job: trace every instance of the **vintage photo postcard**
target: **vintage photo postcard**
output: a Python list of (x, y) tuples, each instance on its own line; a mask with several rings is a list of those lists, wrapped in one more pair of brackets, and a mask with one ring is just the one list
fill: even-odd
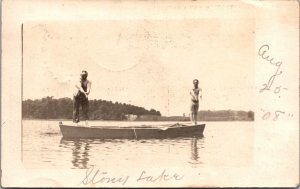
[(1, 187), (297, 187), (299, 183), (299, 3), (293, 0), (239, 1), (158, 1), (118, 0), (114, 1), (72, 0), (3, 0), (2, 4), (1, 63)]

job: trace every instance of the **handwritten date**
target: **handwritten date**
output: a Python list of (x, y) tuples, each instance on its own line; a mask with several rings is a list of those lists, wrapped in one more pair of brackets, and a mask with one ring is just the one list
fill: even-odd
[[(279, 60), (275, 60), (275, 58), (270, 55), (270, 46), (267, 44), (265, 44), (260, 47), (258, 51), (258, 55), (263, 61), (268, 63), (274, 67), (275, 69), (273, 73), (269, 78), (267, 82), (263, 83), (262, 88), (258, 91), (261, 93), (265, 91), (271, 91), (273, 92), (269, 94), (278, 95), (278, 98), (280, 98), (280, 94), (283, 90), (287, 90), (288, 89), (284, 87), (279, 85), (276, 86), (274, 83), (275, 83), (275, 79), (280, 75), (282, 75), (283, 71), (281, 69), (283, 62)], [(287, 113), (284, 111), (278, 109), (276, 110), (264, 111), (266, 110), (261, 109), (263, 112), (261, 118), (263, 120), (270, 120), (277, 121), (281, 116), (286, 115), (293, 118), (293, 114)]]
[[(267, 62), (272, 65), (276, 67), (274, 74), (272, 74), (267, 82), (262, 85), (264, 87), (260, 89), (260, 92), (262, 92), (266, 90), (271, 90), (271, 88), (274, 82), (275, 78), (283, 73), (283, 72), (281, 69), (282, 63), (283, 65), (282, 61), (275, 60), (275, 58), (274, 58), (269, 55), (270, 46), (266, 44), (261, 46), (258, 52), (259, 57), (266, 61)], [(280, 87), (276, 87), (274, 91), (274, 93), (278, 93), (280, 91)]]
[(280, 118), (278, 117), (283, 117), (281, 116), (286, 115), (287, 117), (291, 117), (295, 116), (291, 113), (288, 113), (284, 111), (280, 110), (271, 111), (267, 111), (262, 109), (261, 110), (263, 113), (262, 118), (261, 116), (262, 120), (270, 120), (270, 119), (274, 121), (276, 121)]

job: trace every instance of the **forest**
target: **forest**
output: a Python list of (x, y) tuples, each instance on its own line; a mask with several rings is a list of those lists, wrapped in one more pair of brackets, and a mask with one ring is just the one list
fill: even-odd
[[(63, 98), (55, 99), (52, 97), (45, 97), (45, 98), (34, 100), (29, 99), (22, 102), (22, 118), (25, 119), (72, 119), (73, 106), (73, 102), (71, 98)], [(122, 103), (103, 100), (89, 100), (89, 114), (90, 120), (125, 120), (127, 119), (126, 115), (130, 114), (139, 116), (144, 115), (152, 115), (161, 116), (160, 112), (153, 109), (147, 110), (144, 108), (128, 104)]]
[[(189, 121), (189, 115), (177, 116), (166, 117), (161, 115), (159, 111), (153, 109), (147, 110), (145, 108), (123, 103), (103, 100), (89, 100), (89, 114), (90, 120), (114, 120), (118, 121), (122, 120), (141, 121)], [(71, 98), (63, 98), (55, 99), (52, 97), (45, 97), (45, 98), (33, 100), (28, 99), (22, 102), (22, 119), (59, 119), (68, 120), (72, 119), (73, 106), (73, 102)], [(240, 111), (230, 110), (200, 110), (198, 114), (198, 120), (201, 121), (254, 121), (254, 111), (246, 111), (238, 110)]]
[[(200, 121), (254, 121), (254, 112), (252, 111), (247, 111), (237, 110), (239, 111), (233, 110), (200, 110), (198, 113), (197, 120)], [(171, 116), (169, 117), (165, 116), (149, 115), (141, 115), (135, 120), (142, 121), (188, 121), (190, 120), (189, 115), (177, 116)]]
[(236, 111), (232, 110), (219, 110), (215, 111), (209, 110), (203, 111), (205, 110), (202, 110), (198, 113), (199, 115), (198, 119), (202, 121), (254, 121), (254, 112), (249, 110), (250, 111), (244, 111), (240, 110)]

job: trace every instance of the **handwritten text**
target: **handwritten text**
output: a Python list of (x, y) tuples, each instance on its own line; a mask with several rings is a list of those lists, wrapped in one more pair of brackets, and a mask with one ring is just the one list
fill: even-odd
[(93, 185), (98, 184), (101, 186), (100, 184), (111, 184), (119, 184), (123, 186), (131, 179), (136, 182), (149, 182), (154, 183), (158, 182), (177, 181), (181, 180), (185, 177), (183, 175), (176, 173), (171, 174), (166, 170), (164, 170), (155, 175), (147, 173), (145, 170), (141, 171), (141, 172), (138, 177), (134, 178), (132, 178), (128, 175), (118, 176), (113, 176), (109, 174), (110, 173), (104, 171), (100, 171), (100, 169), (96, 169), (93, 165), (90, 168), (86, 170), (84, 178), (81, 182), (80, 184), (87, 185)]

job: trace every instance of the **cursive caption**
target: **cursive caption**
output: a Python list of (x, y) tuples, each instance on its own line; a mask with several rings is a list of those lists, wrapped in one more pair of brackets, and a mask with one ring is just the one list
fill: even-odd
[(95, 168), (95, 166), (91, 166), (90, 168), (86, 170), (84, 178), (81, 182), (80, 184), (87, 185), (93, 185), (100, 184), (98, 185), (105, 184), (120, 184), (124, 187), (129, 180), (132, 180), (136, 182), (153, 183), (173, 181), (178, 181), (183, 179), (184, 175), (176, 173), (170, 173), (166, 170), (165, 169), (158, 173), (159, 174), (152, 175), (148, 173), (144, 170), (139, 173), (137, 177), (133, 177), (128, 175), (118, 176), (114, 176), (108, 173), (109, 172), (102, 171), (99, 169)]
[[(264, 62), (262, 63), (266, 63), (270, 65), (270, 69), (274, 70), (272, 74), (268, 77), (267, 81), (263, 83), (261, 88), (259, 90), (260, 93), (269, 92), (271, 96), (272, 95), (277, 95), (277, 96), (279, 100), (281, 96), (280, 96), (282, 92), (288, 90), (286, 87), (278, 85), (276, 83), (280, 76), (282, 77), (283, 73), (282, 69), (283, 63), (282, 61), (274, 58), (274, 56), (271, 56), (271, 50), (269, 45), (268, 44), (264, 44), (259, 48), (258, 53), (259, 58)], [(274, 121), (276, 121), (284, 114), (290, 117), (293, 117), (293, 114), (285, 112), (286, 111), (280, 110), (269, 110), (261, 109), (261, 110), (263, 114), (261, 118), (263, 119), (261, 120), (267, 120), (271, 119)]]

